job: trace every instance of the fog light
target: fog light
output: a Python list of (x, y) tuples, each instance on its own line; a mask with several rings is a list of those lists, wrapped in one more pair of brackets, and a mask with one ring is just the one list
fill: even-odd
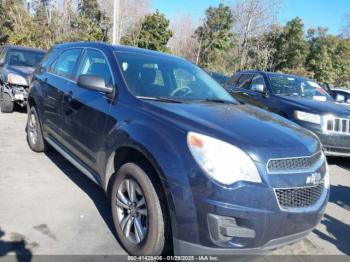
[(223, 242), (228, 241), (234, 237), (247, 238), (255, 238), (256, 234), (255, 230), (245, 227), (239, 226), (237, 223), (236, 219), (231, 217), (226, 217), (210, 214), (208, 216), (208, 223), (211, 236), (214, 241)]

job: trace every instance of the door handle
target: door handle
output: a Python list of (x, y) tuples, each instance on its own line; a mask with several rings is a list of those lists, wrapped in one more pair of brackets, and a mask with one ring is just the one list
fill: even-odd
[(249, 94), (245, 92), (241, 93), (245, 96), (249, 96)]

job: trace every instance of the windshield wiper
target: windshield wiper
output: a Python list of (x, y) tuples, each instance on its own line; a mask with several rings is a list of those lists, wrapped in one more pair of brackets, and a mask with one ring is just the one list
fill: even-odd
[(170, 98), (164, 97), (155, 97), (141, 96), (137, 96), (137, 98), (144, 100), (149, 100), (162, 102), (179, 103), (184, 103), (184, 101), (182, 100)]
[(233, 101), (226, 100), (222, 99), (211, 99), (207, 98), (209, 99), (197, 100), (194, 101), (198, 102), (203, 102), (214, 103), (229, 104), (238, 104)]

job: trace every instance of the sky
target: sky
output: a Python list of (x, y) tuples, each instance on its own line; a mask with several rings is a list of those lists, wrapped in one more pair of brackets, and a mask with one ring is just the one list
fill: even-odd
[[(350, 0), (282, 0), (282, 6), (278, 16), (279, 22), (283, 25), (288, 21), (298, 16), (303, 20), (306, 28), (314, 28), (320, 26), (329, 28), (329, 32), (336, 35), (341, 32), (343, 18), (346, 14), (350, 14)], [(154, 9), (157, 9), (168, 17), (171, 18), (179, 14), (187, 14), (192, 16), (196, 20), (202, 18), (205, 11), (210, 6), (217, 6), (222, 0), (154, 0)], [(222, 2), (227, 4), (235, 2), (237, 0), (227, 0)]]

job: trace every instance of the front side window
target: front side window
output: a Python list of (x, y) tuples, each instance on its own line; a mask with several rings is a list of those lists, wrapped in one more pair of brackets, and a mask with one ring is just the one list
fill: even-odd
[(86, 74), (87, 75), (91, 75), (98, 76), (102, 77), (105, 81), (106, 86), (110, 86), (113, 84), (112, 77), (108, 64), (105, 57), (100, 51), (89, 49), (88, 48), (84, 54), (83, 58), (78, 70), (77, 75), (77, 76)]
[(319, 85), (315, 82), (311, 80), (298, 77), (294, 76), (282, 75), (269, 75), (268, 77), (271, 87), (273, 93), (277, 95), (290, 96), (295, 96), (318, 100), (322, 101), (333, 100), (331, 96)]
[(250, 74), (242, 74), (237, 84), (237, 87), (245, 89), (249, 89), (251, 82), (252, 79), (254, 75)]
[(254, 91), (256, 90), (258, 86), (261, 86), (263, 90), (266, 90), (266, 87), (265, 82), (263, 76), (259, 75), (255, 75), (252, 80), (251, 82), (250, 89)]
[(56, 60), (51, 66), (49, 70), (52, 73), (65, 78), (72, 79), (73, 79), (74, 70), (76, 66), (79, 57), (81, 53), (81, 49), (75, 48), (76, 49), (71, 49), (63, 52)]
[(199, 101), (220, 100), (235, 103), (237, 102), (230, 96), (228, 92), (206, 73), (191, 63), (182, 59), (166, 56), (137, 54), (126, 52), (117, 52), (116, 57), (125, 81), (128, 88), (132, 94), (138, 97), (149, 98), (159, 98), (174, 99), (187, 102), (194, 101)]
[(24, 50), (18, 49), (11, 49), (7, 52), (6, 59), (6, 63), (10, 66), (18, 66), (31, 67), (35, 67), (39, 64), (43, 57), (44, 57), (45, 53), (41, 51)]

